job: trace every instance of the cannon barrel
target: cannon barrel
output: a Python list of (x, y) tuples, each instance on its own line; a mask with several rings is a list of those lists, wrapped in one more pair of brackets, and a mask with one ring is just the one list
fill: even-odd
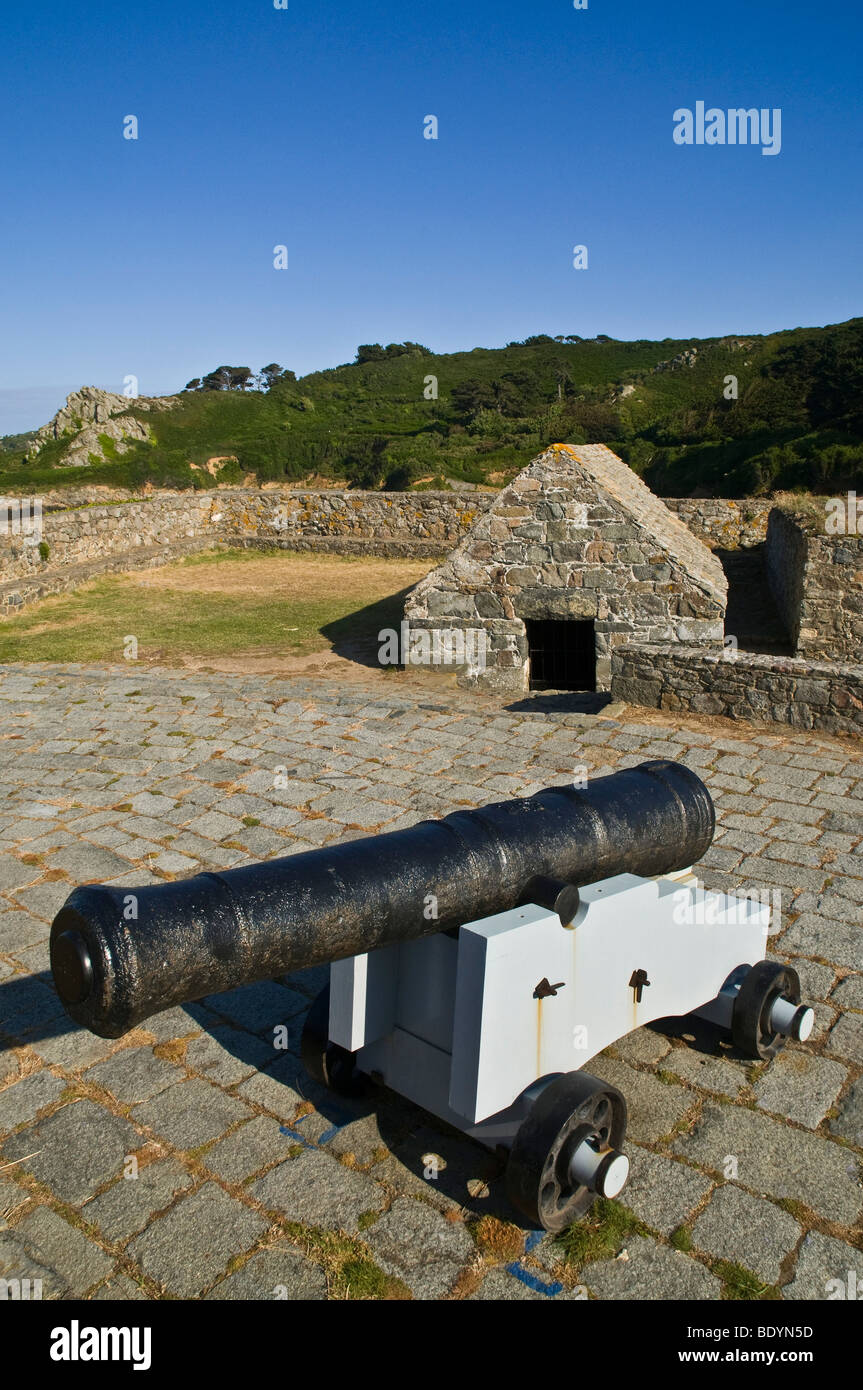
[(155, 1012), (218, 992), (443, 931), (520, 904), (531, 881), (541, 876), (579, 887), (626, 871), (646, 878), (689, 866), (703, 855), (711, 843), (716, 819), (710, 794), (698, 776), (684, 765), (659, 759), (594, 780), (585, 788), (553, 787), (527, 797), (451, 813), (440, 820), (251, 865), (138, 888), (93, 884), (75, 888), (55, 918), (51, 935), (51, 964), (56, 988), (71, 1018), (101, 1036), (118, 1037)]

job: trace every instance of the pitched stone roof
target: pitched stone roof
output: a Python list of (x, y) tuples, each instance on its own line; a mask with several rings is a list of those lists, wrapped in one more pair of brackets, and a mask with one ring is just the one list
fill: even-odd
[[(727, 582), (719, 560), (660, 499), (625, 462), (604, 445), (552, 445), (562, 469), (576, 473), (579, 466), (587, 472), (598, 487), (607, 493), (625, 509), (636, 523), (650, 534), (650, 538), (673, 558), (698, 585), (725, 601)], [(573, 461), (567, 466), (567, 458)]]
[[(478, 520), (445, 562), (419, 582), (407, 599), (406, 612), (420, 614), (430, 592), (436, 589), (453, 590), (464, 584), (474, 588), (501, 556), (501, 541), (494, 538), (501, 519), (546, 501), (589, 504), (592, 512), (603, 497), (612, 512), (608, 523), (624, 520), (654, 553), (660, 552), (691, 589), (699, 590), (707, 600), (724, 613), (728, 585), (720, 561), (620, 458), (604, 445), (554, 445), (537, 457), (499, 494), (492, 506)], [(602, 535), (603, 523), (593, 523), (596, 534)], [(506, 521), (505, 526), (517, 527), (522, 523)]]

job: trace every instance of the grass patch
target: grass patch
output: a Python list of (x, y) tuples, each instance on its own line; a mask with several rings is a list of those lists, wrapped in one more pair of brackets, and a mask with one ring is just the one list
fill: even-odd
[(781, 1299), (780, 1290), (775, 1286), (761, 1282), (757, 1276), (740, 1264), (727, 1261), (718, 1261), (713, 1267), (714, 1274), (722, 1281), (723, 1289), (722, 1298), (727, 1301), (771, 1301)]
[(358, 1231), (363, 1231), (374, 1225), (379, 1220), (382, 1213), (380, 1211), (370, 1210), (360, 1214), (357, 1220)]
[(519, 1258), (524, 1252), (524, 1232), (515, 1226), (492, 1216), (487, 1215), (482, 1217), (473, 1228), (472, 1233), (480, 1252), (487, 1258), (496, 1262), (511, 1261)]
[(345, 1261), (333, 1276), (333, 1296), (354, 1300), (387, 1298), (389, 1292), (389, 1280), (382, 1270), (372, 1261), (364, 1258), (352, 1258)]
[(686, 1226), (681, 1226), (674, 1231), (670, 1238), (670, 1244), (674, 1249), (685, 1253), (691, 1251), (693, 1244), (692, 1236), (690, 1231)]
[(138, 661), (180, 664), (187, 658), (304, 656), (333, 647), (350, 655), (377, 653), (377, 633), (383, 627), (399, 629), (405, 592), (431, 568), (431, 561), (298, 555), (280, 551), (262, 558), (260, 552), (230, 551), (193, 556), (159, 570), (139, 574), (105, 576), (70, 594), (54, 595), (0, 624), (0, 661), (122, 661), (126, 636), (137, 637)]
[(614, 1256), (629, 1236), (649, 1234), (648, 1228), (625, 1207), (618, 1203), (599, 1197), (586, 1217), (570, 1226), (554, 1242), (562, 1248), (566, 1261), (576, 1270), (589, 1263)]
[[(340, 1233), (315, 1227), (306, 1227), (294, 1222), (285, 1222), (284, 1229), (308, 1254), (323, 1266), (327, 1273), (330, 1297), (343, 1300), (384, 1299), (402, 1299), (410, 1296), (409, 1292), (399, 1280), (387, 1276), (372, 1260), (368, 1251), (359, 1240)], [(363, 1213), (366, 1218), (380, 1213)]]
[(783, 1197), (777, 1200), (776, 1204), (790, 1215), (801, 1224), (808, 1225), (810, 1220), (811, 1214), (809, 1208), (803, 1203), (796, 1199)]

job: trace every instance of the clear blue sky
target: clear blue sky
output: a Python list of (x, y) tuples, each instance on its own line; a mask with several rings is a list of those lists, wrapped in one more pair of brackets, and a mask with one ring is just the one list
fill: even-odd
[[(536, 332), (657, 338), (747, 332), (838, 321), (861, 313), (861, 9), (845, 0), (727, 0), (719, 6), (684, 0), (593, 0), (580, 12), (567, 0), (291, 0), (285, 12), (269, 1), (85, 0), (12, 6), (3, 5), (0, 79), (2, 117), (0, 434), (44, 423), (68, 391), (84, 383), (116, 390), (134, 372), (143, 394), (166, 393), (224, 362), (256, 368), (273, 359), (299, 373), (352, 360), (359, 342), (414, 339), (440, 351), (498, 344)], [(757, 147), (680, 147), (672, 140), (674, 110), (702, 100), (718, 107), (782, 108), (782, 150), (770, 158)], [(575, 243), (589, 246), (589, 270), (571, 268)], [(273, 270), (273, 246), (288, 245), (289, 270)], [(122, 138), (124, 116), (139, 118), (138, 141)], [(439, 118), (439, 140), (423, 139), (423, 117)]]

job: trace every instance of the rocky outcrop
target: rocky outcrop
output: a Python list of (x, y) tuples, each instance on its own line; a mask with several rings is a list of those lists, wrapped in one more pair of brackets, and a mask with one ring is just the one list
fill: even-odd
[(676, 371), (686, 367), (692, 368), (696, 365), (698, 357), (698, 348), (685, 349), (685, 351), (671, 359), (661, 361), (652, 369), (654, 373), (660, 373), (666, 371)]
[(68, 439), (68, 446), (55, 466), (87, 466), (95, 460), (105, 460), (103, 437), (113, 440), (117, 454), (125, 452), (130, 441), (147, 439), (150, 435), (150, 426), (129, 411), (133, 410), (154, 411), (170, 409), (177, 403), (178, 397), (134, 398), (86, 386), (68, 396), (66, 402), (49, 423), (38, 431), (27, 455), (29, 460), (35, 459), (48, 441)]

